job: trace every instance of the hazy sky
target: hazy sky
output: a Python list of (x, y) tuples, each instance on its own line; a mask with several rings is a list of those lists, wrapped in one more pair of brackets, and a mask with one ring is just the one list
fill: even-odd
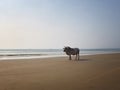
[(86, 48), (120, 48), (120, 0), (0, 0), (0, 47), (1, 49), (6, 48), (62, 48), (65, 46), (69, 45), (73, 47)]

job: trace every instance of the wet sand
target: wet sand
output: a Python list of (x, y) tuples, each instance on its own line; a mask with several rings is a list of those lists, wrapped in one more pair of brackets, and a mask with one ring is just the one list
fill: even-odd
[(82, 56), (80, 60), (78, 61), (73, 60), (69, 61), (68, 58), (69, 57), (59, 57), (39, 59), (15, 60), (6, 60), (0, 61), (0, 90), (120, 90), (120, 53), (116, 53), (118, 54), (106, 54), (96, 55)]

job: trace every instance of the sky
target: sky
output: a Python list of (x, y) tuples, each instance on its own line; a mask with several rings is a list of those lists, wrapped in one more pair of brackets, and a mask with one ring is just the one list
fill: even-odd
[(52, 48), (50, 49), (58, 48), (62, 48), (65, 46), (78, 47), (83, 49), (84, 48), (120, 48), (120, 0), (0, 0), (0, 49), (45, 49)]

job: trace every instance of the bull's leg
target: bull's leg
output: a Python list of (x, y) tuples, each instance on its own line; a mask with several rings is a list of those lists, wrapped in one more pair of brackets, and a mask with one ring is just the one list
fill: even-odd
[(76, 60), (79, 60), (79, 54), (76, 55)]
[(69, 60), (71, 60), (71, 55), (69, 55)]
[(75, 56), (75, 60), (77, 60), (77, 53)]
[(80, 59), (80, 55), (78, 53), (78, 61)]

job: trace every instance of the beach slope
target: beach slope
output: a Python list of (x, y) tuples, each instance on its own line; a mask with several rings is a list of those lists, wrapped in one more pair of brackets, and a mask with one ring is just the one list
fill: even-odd
[(81, 61), (73, 61), (75, 60), (70, 61), (69, 62), (68, 57), (59, 57), (39, 59), (19, 60), (4, 60), (0, 61), (0, 90), (120, 90), (120, 53), (116, 53), (118, 54), (106, 54), (96, 55), (82, 56), (80, 60)]

